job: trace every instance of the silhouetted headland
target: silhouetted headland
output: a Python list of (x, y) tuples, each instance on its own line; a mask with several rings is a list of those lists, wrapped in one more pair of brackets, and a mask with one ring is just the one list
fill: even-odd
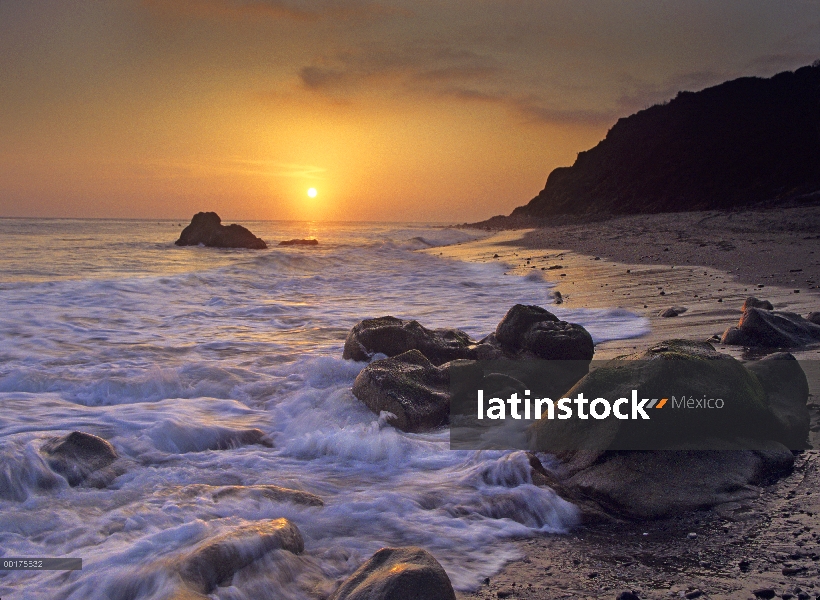
[(820, 60), (812, 65), (768, 78), (744, 77), (696, 92), (681, 92), (673, 99), (619, 120), (593, 149), (579, 153), (573, 166), (556, 168), (550, 173), (544, 189), (526, 205), (516, 208), (509, 217), (494, 217), (477, 225), (495, 227), (525, 226), (534, 220), (547, 219), (552, 223), (625, 214), (734, 209), (762, 205), (790, 204), (820, 199)]

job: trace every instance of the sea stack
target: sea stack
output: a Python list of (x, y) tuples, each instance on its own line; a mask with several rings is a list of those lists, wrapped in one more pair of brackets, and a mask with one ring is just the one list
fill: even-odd
[(178, 246), (204, 245), (209, 247), (228, 248), (267, 249), (267, 245), (263, 240), (257, 237), (246, 228), (236, 224), (226, 226), (221, 224), (221, 219), (216, 212), (199, 212), (193, 216), (191, 223), (182, 231), (179, 239), (174, 243)]

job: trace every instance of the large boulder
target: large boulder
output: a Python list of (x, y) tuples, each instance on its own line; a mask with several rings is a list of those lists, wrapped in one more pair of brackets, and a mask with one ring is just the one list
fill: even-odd
[(744, 302), (741, 308), (741, 312), (742, 312), (749, 308), (756, 308), (766, 310), (773, 310), (774, 308), (771, 302), (767, 300), (761, 300), (752, 296), (748, 296)]
[(41, 447), (41, 451), (45, 456), (46, 461), (50, 468), (64, 477), (72, 487), (82, 485), (101, 488), (106, 486), (124, 471), (115, 467), (115, 463), (119, 457), (114, 447), (103, 438), (84, 432), (75, 431), (63, 436), (47, 440)]
[(812, 322), (795, 313), (752, 308), (744, 310), (738, 325), (727, 329), (721, 339), (722, 344), (767, 347), (797, 347), (812, 344), (820, 343), (820, 325)]
[(360, 372), (353, 384), (353, 394), (378, 416), (383, 410), (395, 415), (386, 421), (402, 431), (417, 432), (433, 429), (448, 424), (450, 404), (449, 383), (449, 373), (447, 368), (434, 365), (418, 350), (413, 349), (397, 356), (372, 362)]
[[(656, 518), (752, 497), (758, 493), (756, 486), (788, 473), (793, 465), (792, 449), (804, 448), (808, 431), (805, 406), (808, 392), (805, 376), (792, 356), (777, 356), (748, 368), (734, 358), (717, 352), (709, 343), (671, 340), (659, 343), (648, 351), (622, 357), (592, 371), (565, 394), (567, 398), (631, 399), (632, 390), (638, 390), (639, 398), (659, 399), (645, 408), (650, 419), (591, 418), (549, 419), (546, 415), (529, 429), (531, 449), (555, 454), (562, 462), (556, 473), (561, 486), (555, 487), (564, 498), (598, 505), (606, 514), (635, 519)], [(721, 408), (708, 408), (705, 399), (721, 399)]]
[(408, 321), (389, 316), (363, 320), (353, 327), (346, 339), (343, 352), (343, 358), (361, 361), (369, 360), (374, 354), (379, 353), (392, 357), (411, 350), (419, 350), (432, 364), (439, 365), (457, 359), (495, 358), (501, 355), (496, 349), (472, 340), (466, 333), (457, 329), (427, 329), (415, 320)]
[[(760, 493), (756, 486), (769, 483), (776, 478), (789, 473), (793, 466), (793, 454), (784, 446), (776, 442), (763, 443), (758, 449), (743, 448), (730, 443), (716, 440), (706, 442), (702, 448), (685, 448), (654, 451), (612, 453), (560, 482), (575, 495), (600, 506), (604, 513), (616, 517), (637, 520), (655, 519), (755, 497)], [(716, 449), (722, 443), (725, 449)]]
[(455, 600), (456, 596), (446, 572), (434, 557), (422, 548), (412, 546), (399, 548), (383, 548), (377, 552), (347, 579), (333, 594), (329, 600)]
[[(651, 419), (586, 418), (550, 419), (545, 415), (530, 428), (530, 442), (533, 449), (553, 453), (566, 462), (591, 463), (603, 453), (612, 450), (650, 450), (706, 438), (732, 439), (767, 434), (759, 429), (771, 422), (765, 390), (755, 376), (731, 356), (719, 353), (709, 343), (680, 340), (669, 340), (660, 343), (648, 350), (618, 358), (588, 374), (566, 393), (565, 397), (573, 399), (581, 395), (588, 400), (603, 398), (613, 403), (620, 398), (631, 400), (633, 390), (638, 390), (641, 398), (669, 399), (662, 410), (646, 408)], [(692, 398), (701, 399), (707, 390), (710, 398), (723, 400), (723, 407), (719, 409), (675, 409), (675, 402)]]
[(506, 355), (511, 358), (534, 358), (550, 360), (591, 360), (594, 352), (594, 343), (591, 336), (582, 326), (560, 320), (553, 314), (538, 306), (516, 304), (508, 311), (497, 327), (494, 336)]
[(175, 243), (178, 246), (193, 246), (201, 244), (208, 247), (225, 248), (265, 249), (267, 245), (263, 240), (257, 237), (244, 227), (234, 224), (226, 226), (222, 225), (220, 217), (214, 212), (200, 212), (194, 215), (190, 224), (184, 228), (179, 238)]

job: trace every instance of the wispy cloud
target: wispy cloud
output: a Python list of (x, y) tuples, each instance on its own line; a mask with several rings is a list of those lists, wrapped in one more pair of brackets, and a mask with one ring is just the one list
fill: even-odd
[(326, 169), (318, 166), (276, 161), (245, 159), (239, 157), (224, 159), (197, 159), (185, 161), (148, 161), (135, 164), (134, 172), (145, 178), (162, 178), (166, 179), (219, 177), (229, 175), (255, 176), (281, 178), (300, 178), (321, 179)]
[(204, 19), (219, 21), (238, 20), (257, 20), (261, 19), (303, 21), (309, 22), (327, 18), (347, 20), (368, 19), (381, 17), (403, 12), (380, 4), (353, 0), (328, 0), (311, 2), (292, 0), (142, 0), (143, 5), (155, 13), (170, 17)]

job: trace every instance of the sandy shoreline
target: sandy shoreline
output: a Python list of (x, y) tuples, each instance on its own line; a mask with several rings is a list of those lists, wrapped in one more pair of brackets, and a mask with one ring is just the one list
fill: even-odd
[[(521, 231), (503, 231), (478, 241), (429, 250), (447, 257), (478, 262), (503, 261), (515, 275), (537, 271), (562, 294), (565, 308), (621, 307), (648, 318), (652, 332), (639, 338), (609, 342), (596, 345), (596, 358), (611, 358), (671, 338), (706, 340), (737, 322), (744, 299), (750, 295), (771, 301), (776, 308), (803, 314), (820, 308), (820, 207), (805, 207), (775, 211), (734, 213), (689, 213), (627, 217), (610, 221)], [(635, 590), (641, 598), (755, 598), (753, 591), (770, 587), (781, 598), (820, 598), (820, 454), (815, 450), (798, 455), (794, 474), (761, 490), (758, 499), (652, 523), (631, 523), (580, 528), (567, 536), (546, 536), (519, 542), (522, 559), (512, 563), (473, 593), (459, 595), (463, 598), (615, 598), (623, 591)], [(820, 391), (812, 389), (812, 429), (820, 429)], [(757, 358), (741, 348), (714, 343), (717, 349), (744, 360)], [(684, 306), (688, 310), (678, 317), (660, 318), (659, 312), (672, 306)], [(820, 348), (792, 352), (800, 359), (820, 360)], [(814, 431), (811, 440), (817, 449), (820, 433)]]

